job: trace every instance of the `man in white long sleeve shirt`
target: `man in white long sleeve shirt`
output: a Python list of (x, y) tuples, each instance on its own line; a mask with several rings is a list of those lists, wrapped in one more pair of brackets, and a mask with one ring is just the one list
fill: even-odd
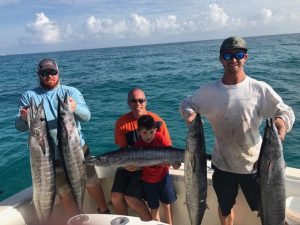
[(244, 67), (248, 57), (246, 44), (245, 40), (239, 37), (231, 37), (224, 40), (221, 46), (219, 59), (224, 68), (224, 73), (222, 78), (213, 83), (199, 88), (193, 95), (189, 96), (182, 101), (180, 105), (180, 112), (188, 124), (193, 121), (197, 113), (206, 116), (212, 126), (215, 136), (215, 140), (212, 160), (215, 170), (213, 177), (213, 184), (219, 203), (219, 216), (222, 225), (233, 225), (234, 217), (233, 207), (238, 191), (239, 184), (252, 210), (257, 210), (257, 194), (255, 181), (254, 177), (255, 173), (254, 163), (258, 160), (262, 139), (259, 130), (260, 125), (265, 118), (274, 118), (279, 135), (282, 140), (284, 139), (286, 132), (290, 131), (293, 125), (295, 118), (293, 110), (283, 102), (280, 96), (266, 83), (249, 77), (245, 74)]

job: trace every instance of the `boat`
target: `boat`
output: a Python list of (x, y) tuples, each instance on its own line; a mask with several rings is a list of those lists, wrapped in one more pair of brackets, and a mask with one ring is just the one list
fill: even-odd
[[(76, 225), (80, 224), (85, 225), (111, 225), (115, 224), (122, 225), (144, 225), (163, 225), (164, 219), (162, 211), (160, 211), (162, 222), (155, 221), (147, 222), (141, 221), (133, 212), (129, 210), (129, 216), (124, 216), (111, 214), (111, 215), (98, 214), (95, 202), (85, 192), (85, 197), (83, 209), (84, 213), (68, 219), (68, 225)], [(0, 217), (1, 225), (31, 225), (33, 220), (35, 211), (32, 202), (32, 188), (28, 187), (20, 192), (0, 202)], [(287, 205), (286, 214), (286, 220), (289, 225), (293, 225), (300, 224), (300, 169), (287, 167), (285, 173)], [(178, 170), (169, 169), (177, 195), (177, 200), (171, 205), (171, 209), (173, 217), (173, 225), (190, 225), (187, 209), (185, 203), (184, 165), (182, 165)], [(219, 225), (218, 209), (218, 205), (216, 196), (212, 186), (212, 179), (213, 169), (210, 168), (210, 161), (208, 161), (207, 176), (208, 181), (207, 208), (201, 225)], [(240, 189), (239, 191), (237, 201), (234, 207), (235, 213), (235, 225), (260, 225), (261, 223), (257, 212), (251, 212)], [(112, 205), (110, 201), (110, 192), (114, 177), (115, 172), (115, 168), (111, 167), (95, 167), (99, 178), (102, 184), (107, 203), (111, 212), (114, 213)], [(54, 211), (58, 211), (61, 207), (58, 199), (56, 199), (55, 207)]]

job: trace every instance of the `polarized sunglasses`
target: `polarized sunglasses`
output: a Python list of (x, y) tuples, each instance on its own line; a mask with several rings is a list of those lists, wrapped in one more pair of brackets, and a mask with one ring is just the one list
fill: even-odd
[(43, 70), (42, 72), (41, 70), (39, 74), (43, 77), (46, 77), (50, 75), (53, 76), (57, 75), (59, 73), (57, 71), (53, 70)]
[(245, 52), (240, 51), (242, 52), (230, 53), (222, 53), (222, 58), (225, 60), (230, 60), (234, 58), (237, 60), (240, 60), (244, 58), (245, 56)]
[(146, 100), (147, 99), (143, 99), (139, 98), (140, 99), (132, 99), (131, 102), (132, 104), (137, 103), (143, 104)]

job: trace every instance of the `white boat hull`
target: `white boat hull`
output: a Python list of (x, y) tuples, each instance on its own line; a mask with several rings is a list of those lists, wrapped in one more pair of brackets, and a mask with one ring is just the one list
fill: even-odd
[[(1, 225), (29, 225), (35, 217), (35, 212), (31, 203), (32, 195), (32, 189), (30, 187), (1, 202), (0, 203), (0, 217)], [(179, 170), (170, 170), (177, 195), (177, 200), (171, 206), (173, 217), (174, 225), (190, 225), (187, 210), (185, 203), (184, 174), (183, 164)], [(235, 214), (235, 225), (257, 225), (261, 224), (256, 212), (251, 212), (241, 191), (239, 192), (236, 205), (234, 206)], [(212, 186), (212, 170), (208, 169), (208, 191), (207, 202), (208, 208), (205, 212), (202, 225), (220, 225), (218, 214), (218, 205), (216, 196)], [(286, 191), (287, 197), (292, 196), (300, 196), (300, 169), (297, 169), (288, 167), (286, 170)], [(114, 213), (110, 200), (110, 192), (113, 180), (115, 169), (113, 168), (102, 168), (96, 167), (99, 178), (102, 184), (107, 202), (111, 212)], [(84, 207), (84, 212), (91, 217), (93, 221), (100, 216), (104, 216), (106, 215), (96, 215), (97, 211), (96, 212), (97, 207), (94, 201), (93, 201), (86, 192), (85, 196)], [(55, 207), (55, 211), (60, 211), (61, 206), (57, 197)], [(137, 221), (136, 223), (132, 222), (127, 224), (142, 224), (139, 218), (130, 218)], [(107, 216), (105, 218), (110, 221), (119, 216), (115, 215)], [(129, 211), (131, 216), (137, 216), (131, 211)], [(162, 212), (161, 214), (162, 222), (164, 222), (164, 217)], [(105, 220), (101, 219), (103, 225)], [(89, 223), (89, 225), (93, 225), (93, 223)], [(152, 223), (146, 223), (150, 225)]]

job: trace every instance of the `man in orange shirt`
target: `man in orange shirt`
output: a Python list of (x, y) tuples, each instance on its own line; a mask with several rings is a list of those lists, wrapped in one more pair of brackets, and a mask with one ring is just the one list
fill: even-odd
[[(111, 195), (112, 203), (117, 214), (126, 215), (128, 214), (127, 206), (133, 209), (143, 221), (151, 220), (151, 215), (143, 199), (143, 190), (141, 178), (141, 168), (137, 168), (133, 165), (129, 165), (123, 168), (118, 168), (115, 177)], [(170, 147), (172, 144), (168, 130), (164, 120), (154, 113), (150, 112), (146, 110), (146, 103), (147, 101), (144, 92), (138, 88), (134, 88), (128, 92), (128, 104), (131, 110), (130, 112), (120, 117), (115, 124), (115, 143), (121, 147), (132, 146), (139, 140), (137, 121), (142, 115), (151, 115), (156, 122), (157, 132), (161, 133), (165, 138)]]

